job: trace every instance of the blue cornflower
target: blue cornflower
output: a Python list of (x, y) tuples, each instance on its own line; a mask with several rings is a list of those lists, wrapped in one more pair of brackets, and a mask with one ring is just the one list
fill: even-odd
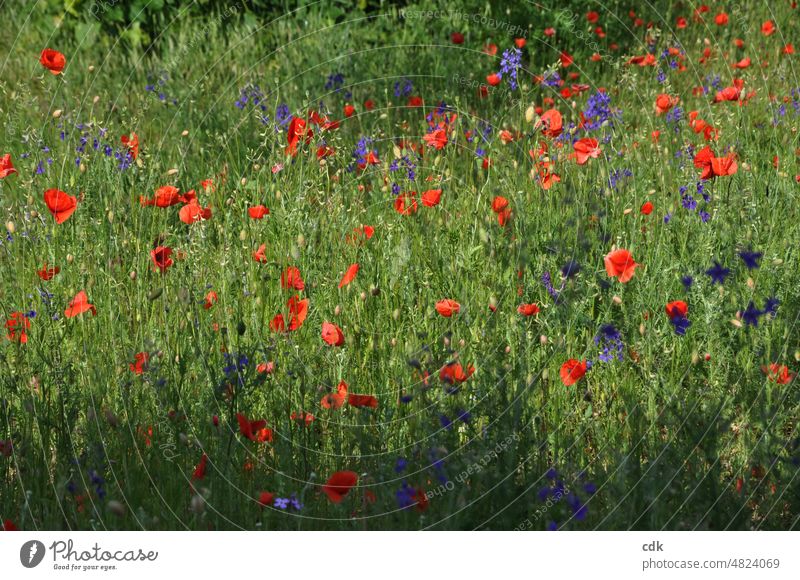
[(394, 469), (396, 473), (400, 473), (404, 471), (407, 467), (408, 463), (406, 459), (402, 457), (398, 457), (396, 461)]
[(766, 300), (763, 312), (773, 317), (777, 314), (777, 309), (780, 303), (780, 302), (776, 297), (771, 297)]
[(742, 318), (746, 324), (754, 327), (758, 326), (759, 318), (765, 313), (757, 308), (756, 307), (753, 301), (750, 301), (746, 309), (742, 314)]
[(615, 358), (622, 361), (623, 357), (624, 344), (619, 332), (613, 325), (609, 323), (601, 326), (600, 331), (594, 338), (595, 344), (601, 347), (601, 351), (597, 358), (603, 362), (612, 362)]
[(573, 260), (569, 260), (561, 269), (562, 276), (566, 278), (572, 278), (580, 272), (581, 268), (580, 264)]
[(405, 509), (410, 507), (416, 503), (415, 496), (417, 491), (409, 485), (406, 481), (403, 481), (400, 489), (395, 494), (399, 509)]
[(687, 275), (687, 276), (682, 277), (681, 281), (687, 291), (690, 289), (693, 284), (693, 280), (692, 276)]
[(691, 321), (687, 318), (678, 315), (673, 317), (669, 320), (673, 325), (676, 334), (680, 336), (685, 336), (686, 332), (691, 325)]
[(763, 255), (761, 252), (756, 252), (746, 251), (742, 250), (738, 255), (744, 262), (746, 266), (749, 270), (757, 269), (760, 266), (759, 261)]
[(722, 266), (718, 261), (714, 260), (714, 264), (712, 268), (708, 269), (705, 273), (712, 278), (712, 283), (717, 283), (721, 285), (723, 284), (726, 278), (730, 274), (730, 270)]
[(509, 87), (514, 91), (517, 87), (517, 72), (521, 65), (522, 52), (519, 49), (515, 48), (503, 52), (500, 64), (500, 71), (498, 74), (502, 79), (504, 75), (508, 77)]

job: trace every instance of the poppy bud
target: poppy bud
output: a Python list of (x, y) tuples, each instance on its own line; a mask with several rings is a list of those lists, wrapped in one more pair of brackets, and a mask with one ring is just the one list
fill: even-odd
[(68, 254), (66, 258), (67, 263), (73, 263), (74, 259), (73, 255), (72, 254)]
[(136, 280), (137, 276), (137, 272), (134, 270), (133, 270), (129, 273), (129, 277), (132, 281)]
[(58, 110), (53, 111), (52, 116), (54, 118), (58, 118), (61, 116), (62, 112), (62, 110), (60, 109), (56, 109)]
[(395, 347), (397, 344), (397, 340), (396, 338), (392, 338), (390, 342), (392, 347)]
[(543, 345), (547, 344), (548, 343), (548, 339), (546, 335), (540, 335), (540, 344)]
[(617, 295), (614, 295), (612, 299), (613, 303), (617, 305), (619, 305), (622, 303), (622, 299)]
[(342, 309), (341, 305), (337, 305), (334, 310), (334, 314), (337, 316), (341, 315)]
[(188, 130), (184, 130), (183, 132), (182, 130), (181, 136), (185, 137), (188, 136), (189, 132)]
[(372, 287), (370, 291), (373, 296), (378, 296), (380, 293), (380, 289), (377, 287)]
[(205, 508), (205, 500), (202, 495), (196, 494), (191, 497), (190, 503), (190, 510), (196, 514), (200, 514), (204, 512)]
[(239, 238), (241, 241), (245, 241), (247, 237), (247, 232), (243, 229), (240, 231)]
[(366, 293), (362, 291), (360, 295), (360, 299), (363, 301), (366, 301), (367, 297)]
[(114, 515), (122, 518), (125, 514), (125, 506), (118, 501), (114, 500), (110, 500), (107, 504), (107, 510)]
[(15, 233), (15, 226), (14, 222), (10, 221), (6, 223), (6, 227), (7, 231), (11, 234)]
[(399, 309), (395, 309), (392, 314), (392, 316), (394, 320), (398, 320), (400, 316), (400, 311)]
[(506, 346), (505, 349), (505, 353), (508, 354), (511, 352), (511, 348), (510, 346)]

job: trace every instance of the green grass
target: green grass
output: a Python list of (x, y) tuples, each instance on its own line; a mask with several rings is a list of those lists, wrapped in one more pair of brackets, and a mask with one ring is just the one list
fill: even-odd
[[(796, 59), (779, 51), (799, 28), (788, 5), (771, 13), (732, 11), (728, 29), (698, 24), (672, 31), (677, 9), (647, 16), (661, 29), (655, 55), (670, 46), (673, 31), (686, 49), (686, 72), (668, 71), (668, 84), (658, 83), (655, 68), (625, 67), (626, 58), (646, 51), (643, 27), (599, 41), (604, 61), (591, 63), (592, 47), (567, 34), (555, 42), (540, 30), (560, 17), (528, 9), (514, 15), (532, 24), (516, 92), (504, 83), (485, 100), (475, 90), (513, 41), (503, 29), (444, 19), (400, 19), (395, 8), (333, 16), (314, 7), (264, 23), (235, 17), (177, 18), (146, 52), (104, 32), (85, 15), (58, 28), (41, 13), (2, 23), (4, 146), (19, 172), (0, 181), (0, 210), (11, 234), (0, 247), (0, 316), (35, 310), (26, 342), (0, 341), (0, 440), (11, 441), (14, 453), (0, 459), (0, 515), (22, 529), (543, 529), (552, 521), (564, 529), (794, 529), (800, 513), (797, 384), (767, 381), (762, 364), (798, 365), (798, 189)], [(605, 87), (621, 117), (591, 134), (601, 140), (602, 156), (580, 167), (533, 127), (525, 111), (550, 96), (569, 124), (599, 87)], [(684, 119), (691, 109), (721, 131), (713, 149), (735, 148), (740, 170), (707, 183), (709, 222), (681, 206), (680, 186), (695, 186), (699, 172), (681, 148), (706, 145)], [(315, 155), (321, 132), (292, 159), (285, 157), (286, 134), (274, 131), (275, 107), (284, 102), (296, 116), (321, 102), (342, 127), (323, 136), (337, 154), (321, 165)], [(412, 187), (388, 168), (402, 139), (419, 143), (440, 100), (457, 111), (456, 131), (443, 151), (425, 150)], [(302, 329), (281, 335), (268, 326), (293, 293), (281, 288), (280, 275), (289, 264), (301, 270), (310, 307)], [(178, 219), (178, 208), (141, 207), (139, 200), (165, 184), (196, 192), (213, 219), (188, 226)], [(568, 49), (588, 91), (565, 99), (530, 80), (557, 61), (560, 48)], [(420, 192), (435, 186), (427, 178), (441, 178), (442, 204), (404, 217), (393, 210), (392, 180)], [(135, 130), (142, 145), (137, 163), (125, 172), (91, 144), (101, 127), (115, 150), (121, 136)], [(755, 94), (747, 105), (710, 104), (712, 95), (692, 95), (712, 74), (726, 87), (735, 72)], [(343, 379), (354, 393), (376, 395), (379, 408), (323, 410), (319, 400)], [(546, 192), (531, 177), (531, 151), (547, 141), (562, 181)], [(607, 277), (602, 258), (616, 246), (629, 249), (641, 267), (627, 285)], [(546, 504), (537, 497), (551, 467), (586, 507), (585, 519), (576, 518), (565, 496)], [(57, 226), (43, 202), (43, 191), (55, 187), (83, 198), (71, 219)], [(622, 362), (600, 363), (594, 338), (604, 323), (614, 323), (625, 344)], [(337, 470), (357, 471), (360, 484), (339, 504), (331, 503), (319, 487)], [(233, 105), (246, 84), (257, 83), (266, 95), (268, 125)], [(652, 110), (657, 93), (680, 94), (684, 117), (676, 131)], [(254, 443), (238, 435), (237, 412), (268, 421), (273, 443)], [(763, 316), (756, 328), (731, 324), (752, 299), (759, 308), (772, 295), (781, 301), (775, 317)], [(452, 395), (439, 380), (439, 368), (455, 358), (477, 371)], [(572, 258), (582, 266), (555, 303), (540, 280), (546, 271), (560, 288), (560, 268)], [(594, 367), (571, 388), (560, 383), (559, 368), (568, 358), (593, 359)], [(381, 164), (348, 172), (358, 139), (372, 137)], [(686, 300), (692, 327), (678, 337), (663, 310), (667, 301)], [(483, 120), (496, 128), (484, 147), (493, 165), (486, 171), (463, 132), (479, 132)], [(429, 495), (427, 509), (399, 509), (396, 494), (404, 481)], [(155, 270), (149, 255), (157, 240), (183, 254), (164, 275)], [(36, 62), (45, 45), (67, 54), (66, 74), (54, 77)], [(324, 87), (329, 73), (342, 72), (357, 115), (343, 119), (344, 95)], [(301, 511), (259, 507), (260, 491), (301, 498)], [(63, 310), (82, 289), (98, 312), (67, 320)], [(323, 320), (337, 323), (347, 339), (341, 348), (328, 347), (319, 337)], [(426, 107), (410, 108), (392, 87), (408, 77)], [(497, 194), (508, 198), (514, 217), (502, 228), (490, 207)], [(714, 259), (732, 270), (721, 288), (704, 275)], [(750, 248), (763, 253), (760, 269), (748, 271), (736, 252)], [(463, 309), (449, 320), (436, 314), (435, 303), (455, 298)], [(225, 374), (225, 352), (249, 357), (243, 372)], [(209, 456), (207, 474), (192, 493), (191, 476), (203, 452)], [(147, 371), (138, 377), (127, 367), (139, 351), (151, 354)], [(767, 38), (746, 23), (773, 18), (780, 32)], [(363, 223), (375, 227), (375, 236), (361, 245), (347, 237)], [(342, 273), (355, 261), (362, 267), (352, 285), (337, 289)], [(610, 29), (630, 26), (626, 9), (601, 21)], [(164, 102), (144, 88), (165, 70)], [(295, 424), (289, 414), (304, 409), (317, 417), (307, 429)], [(260, 222), (247, 218), (247, 207), (264, 203), (271, 214)], [(521, 302), (537, 302), (542, 312), (526, 319), (515, 311)], [(62, 269), (49, 283), (35, 276), (45, 262)], [(733, 72), (729, 63), (746, 55), (754, 61), (749, 69)], [(77, 166), (81, 122), (91, 136)], [(706, 36), (717, 58), (698, 65)], [(501, 128), (523, 135), (506, 146), (497, 138)], [(263, 242), (269, 262), (258, 264), (250, 256)], [(624, 169), (633, 173), (610, 189), (609, 176)], [(202, 308), (209, 289), (220, 297), (212, 309)], [(275, 362), (272, 375), (256, 373), (257, 363)], [(466, 32), (465, 45), (448, 41), (452, 30)], [(499, 45), (496, 58), (480, 52), (488, 41)], [(650, 217), (638, 212), (648, 199), (656, 208)], [(211, 177), (216, 190), (203, 192), (200, 182)], [(688, 274), (696, 281), (687, 292), (680, 279)], [(408, 460), (405, 472), (394, 471), (398, 457)], [(786, 96), (786, 115), (771, 123)], [(747, 44), (740, 52), (731, 43), (737, 36)]]

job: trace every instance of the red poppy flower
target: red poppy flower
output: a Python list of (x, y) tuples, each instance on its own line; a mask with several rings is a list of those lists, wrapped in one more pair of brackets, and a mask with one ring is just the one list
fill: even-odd
[(342, 380), (338, 385), (335, 393), (330, 393), (323, 396), (320, 402), (321, 406), (326, 409), (333, 409), (335, 410), (341, 408), (347, 398), (348, 392), (348, 384)]
[(66, 65), (66, 59), (64, 54), (52, 49), (48, 48), (43, 50), (40, 56), (40, 63), (52, 73), (56, 75), (61, 74)]
[(13, 166), (11, 159), (11, 154), (4, 154), (0, 159), (0, 179), (4, 178), (10, 175), (17, 173), (17, 170)]
[(304, 289), (305, 285), (300, 273), (299, 269), (293, 266), (288, 266), (281, 276), (281, 287), (284, 289), (292, 289), (300, 291)]
[(55, 220), (58, 225), (65, 221), (73, 214), (77, 207), (77, 198), (57, 189), (50, 189), (44, 192), (44, 201)]
[(358, 474), (352, 471), (339, 471), (332, 474), (322, 489), (332, 503), (341, 503), (358, 481)]
[(594, 11), (589, 11), (586, 15), (587, 20), (590, 24), (594, 24), (599, 21), (599, 16), (598, 12)]
[(748, 68), (751, 64), (751, 60), (748, 56), (735, 63), (732, 66), (737, 69), (744, 69)]
[(261, 442), (273, 440), (271, 430), (267, 429), (265, 420), (257, 420), (251, 421), (247, 419), (245, 415), (241, 413), (236, 414), (241, 434), (249, 440)]
[(486, 80), (489, 85), (493, 87), (498, 86), (501, 82), (501, 76), (495, 73), (494, 73), (487, 75)]
[(212, 308), (214, 304), (218, 301), (218, 294), (212, 290), (207, 293), (205, 297), (204, 304), (204, 309), (208, 310), (208, 309)]
[(770, 20), (763, 22), (761, 27), (761, 31), (763, 35), (768, 36), (772, 35), (776, 29), (774, 23)]
[(397, 195), (394, 202), (394, 210), (402, 215), (410, 215), (416, 212), (418, 208), (416, 197), (418, 193), (411, 191), (413, 192), (403, 192)]
[(207, 457), (206, 453), (203, 453), (199, 462), (194, 470), (191, 478), (193, 481), (205, 479), (206, 474), (208, 457)]
[(739, 101), (741, 94), (741, 89), (735, 86), (730, 86), (721, 90), (716, 93), (714, 98), (713, 103), (728, 102)]
[(309, 143), (313, 136), (313, 132), (308, 128), (305, 120), (299, 117), (293, 117), (289, 125), (287, 132), (287, 138), (288, 144), (285, 152), (293, 156), (296, 154), (297, 146), (304, 137), (306, 143)]
[(372, 226), (365, 225), (354, 228), (352, 234), (348, 234), (346, 237), (346, 241), (349, 243), (355, 243), (358, 241), (363, 241), (362, 238), (368, 240), (374, 235), (374, 229)]
[(96, 315), (96, 310), (95, 306), (89, 303), (85, 291), (82, 290), (70, 301), (64, 315), (68, 318), (74, 317), (91, 310), (93, 316)]
[(542, 133), (547, 137), (554, 138), (558, 137), (561, 133), (563, 128), (563, 118), (559, 111), (555, 109), (550, 109), (544, 112), (535, 123), (534, 128), (543, 127)]
[(210, 207), (203, 208), (196, 199), (192, 199), (190, 202), (182, 207), (179, 212), (179, 217), (182, 222), (188, 224), (192, 224), (199, 221), (211, 219), (212, 213)]
[(636, 263), (628, 250), (624, 249), (620, 249), (611, 252), (604, 257), (604, 263), (608, 275), (612, 277), (617, 277), (621, 283), (626, 283), (633, 277), (635, 268), (641, 264)]
[(369, 395), (348, 394), (347, 401), (349, 405), (358, 408), (362, 408), (366, 407), (373, 408), (378, 408), (378, 401), (376, 397)]
[(265, 254), (266, 244), (261, 244), (256, 251), (252, 252), (252, 256), (255, 261), (261, 263), (266, 263), (267, 259)]
[(48, 268), (47, 263), (45, 263), (41, 269), (37, 271), (37, 274), (41, 280), (45, 281), (49, 281), (54, 277), (60, 272), (60, 268), (56, 266)]
[(730, 153), (726, 156), (721, 158), (715, 156), (711, 148), (707, 146), (694, 155), (694, 166), (702, 170), (700, 178), (704, 180), (720, 176), (734, 175), (738, 169), (734, 153)]
[(719, 12), (715, 17), (715, 21), (716, 25), (720, 26), (724, 26), (728, 24), (729, 20), (729, 19), (728, 15), (724, 12)]
[(344, 344), (344, 336), (341, 329), (336, 325), (327, 321), (322, 323), (322, 330), (321, 334), (322, 338), (328, 345), (335, 346), (340, 346)]
[(308, 427), (316, 418), (313, 414), (303, 411), (298, 412), (292, 412), (290, 416), (291, 420), (296, 422), (301, 425)]
[(359, 263), (355, 263), (350, 266), (341, 279), (337, 288), (341, 288), (351, 283), (355, 278), (359, 270)]
[(436, 303), (435, 307), (437, 311), (441, 316), (449, 318), (454, 314), (458, 314), (460, 310), (460, 304), (452, 299), (443, 299)]
[(256, 366), (256, 371), (260, 374), (273, 374), (275, 367), (275, 363), (271, 361), (265, 363), (261, 363)]
[(460, 45), (464, 43), (464, 36), (462, 33), (458, 32), (454, 32), (452, 33), (451, 34), (451, 41), (453, 44)]
[(318, 159), (324, 159), (333, 156), (335, 152), (334, 148), (328, 145), (324, 144), (319, 146), (317, 150), (316, 155)]
[(168, 185), (157, 188), (154, 197), (151, 201), (140, 195), (140, 205), (145, 206), (156, 206), (162, 208), (168, 207), (182, 203), (186, 203), (189, 201), (185, 197), (180, 195), (178, 188)]
[(257, 219), (259, 220), (270, 214), (269, 210), (266, 206), (262, 205), (251, 207), (248, 209), (248, 213), (251, 219)]
[(668, 316), (671, 320), (677, 317), (685, 318), (688, 311), (688, 305), (683, 301), (678, 300), (668, 303), (665, 307), (666, 312)]
[(775, 363), (772, 363), (768, 366), (761, 366), (762, 370), (767, 376), (768, 380), (781, 384), (789, 384), (795, 377), (797, 373), (790, 372), (787, 366)]
[(289, 330), (294, 331), (300, 328), (307, 316), (309, 303), (309, 299), (300, 299), (299, 296), (293, 296), (288, 300), (287, 305), (290, 316), (290, 321)]
[(499, 213), (506, 209), (509, 205), (509, 201), (504, 197), (500, 196), (496, 196), (492, 202), (492, 209), (495, 213)]
[(440, 189), (432, 189), (426, 191), (421, 194), (421, 200), (423, 205), (427, 207), (435, 207), (440, 203), (442, 190)]
[(137, 375), (142, 375), (147, 366), (148, 361), (149, 363), (150, 356), (148, 352), (140, 352), (134, 355), (134, 363), (129, 363), (129, 367), (132, 372)]
[(2, 523), (2, 530), (5, 531), (19, 531), (19, 528), (9, 519), (5, 519)]
[(561, 66), (566, 68), (570, 66), (574, 63), (574, 59), (568, 52), (562, 51), (560, 55), (560, 60)]
[(439, 374), (440, 381), (450, 384), (459, 384), (464, 382), (472, 376), (475, 371), (475, 367), (469, 364), (465, 373), (461, 364), (457, 362), (452, 362), (443, 366)]
[(641, 56), (635, 56), (628, 60), (628, 64), (642, 66), (655, 66), (657, 61), (653, 54), (648, 53), (647, 55)]
[(134, 160), (138, 157), (139, 149), (139, 144), (138, 135), (134, 132), (129, 135), (122, 135), (121, 140), (122, 144), (127, 148), (131, 155)]
[(344, 116), (347, 118), (351, 117), (355, 112), (355, 107), (350, 104), (346, 104), (344, 108)]
[(642, 205), (640, 209), (640, 213), (643, 215), (650, 215), (652, 212), (654, 208), (653, 204), (651, 202), (647, 201)]
[(435, 150), (439, 150), (443, 149), (448, 142), (448, 139), (446, 130), (440, 128), (426, 134), (423, 138), (427, 145), (434, 148)]
[(27, 318), (23, 312), (13, 312), (5, 324), (8, 331), (6, 338), (12, 341), (16, 341), (22, 344), (27, 343), (28, 339), (26, 330), (30, 329), (31, 324), (29, 318)]
[(410, 107), (419, 107), (423, 106), (424, 102), (422, 98), (418, 96), (410, 96), (406, 104)]
[(529, 303), (527, 304), (520, 304), (517, 309), (517, 312), (527, 317), (535, 315), (539, 313), (540, 309), (536, 303)]
[(656, 99), (655, 103), (656, 115), (659, 116), (667, 112), (675, 106), (680, 100), (678, 96), (673, 96), (666, 94), (659, 94)]
[(591, 138), (582, 138), (574, 143), (573, 146), (578, 165), (584, 165), (591, 158), (598, 158), (600, 154), (600, 150), (598, 140)]
[(172, 248), (163, 246), (158, 246), (150, 252), (152, 260), (156, 267), (164, 274), (174, 263), (170, 256), (173, 252)]
[(267, 506), (272, 504), (274, 498), (274, 494), (266, 491), (263, 491), (259, 493), (258, 499), (258, 503), (263, 507)]
[(586, 362), (573, 359), (568, 359), (562, 366), (560, 370), (560, 375), (562, 382), (565, 386), (570, 386), (574, 384), (578, 381), (585, 375), (587, 368)]

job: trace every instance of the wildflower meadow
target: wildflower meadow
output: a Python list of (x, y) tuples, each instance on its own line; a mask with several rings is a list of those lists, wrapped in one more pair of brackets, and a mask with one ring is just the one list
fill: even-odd
[(577, 2), (381, 2), (51, 1), (6, 3), (0, 25), (0, 325), (0, 523), (5, 530), (789, 530), (800, 528), (800, 393), (800, 245), (800, 10), (795, 2)]

